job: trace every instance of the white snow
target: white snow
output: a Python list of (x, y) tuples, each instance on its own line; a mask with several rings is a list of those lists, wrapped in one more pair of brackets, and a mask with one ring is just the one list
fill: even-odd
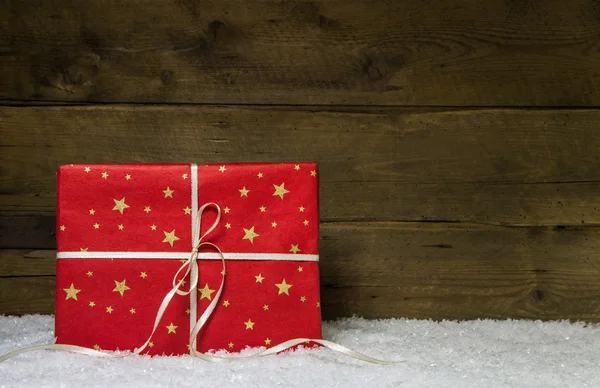
[[(323, 323), (324, 338), (374, 357), (405, 362), (389, 366), (364, 363), (324, 348), (298, 351), (264, 358), (213, 364), (188, 356), (174, 357), (155, 357), (139, 356), (111, 360), (54, 351), (39, 351), (23, 354), (0, 364), (0, 387), (128, 387), (223, 387), (447, 387), (600, 387), (600, 326), (581, 323), (526, 321), (498, 321), (484, 320), (460, 322), (394, 319), (382, 320), (348, 319)], [(0, 316), (0, 355), (22, 346), (53, 342), (53, 316), (28, 315), (22, 317)], [(249, 349), (245, 353), (256, 353), (258, 349)]]

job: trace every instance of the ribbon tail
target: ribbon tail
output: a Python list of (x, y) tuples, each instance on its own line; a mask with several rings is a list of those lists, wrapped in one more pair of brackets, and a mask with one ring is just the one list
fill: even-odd
[(0, 363), (24, 353), (40, 350), (56, 350), (63, 351), (97, 357), (110, 358), (117, 358), (126, 357), (128, 354), (122, 355), (117, 355), (103, 352), (92, 349), (87, 348), (74, 345), (62, 344), (45, 344), (43, 345), (39, 345), (31, 346), (14, 350), (1, 356), (0, 357)]

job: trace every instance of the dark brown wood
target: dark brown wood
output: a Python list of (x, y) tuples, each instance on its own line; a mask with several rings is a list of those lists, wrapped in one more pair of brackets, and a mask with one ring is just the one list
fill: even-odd
[(0, 248), (49, 248), (55, 246), (56, 227), (55, 222), (55, 217), (45, 216), (26, 216), (22, 217), (0, 216)]
[(55, 213), (55, 173), (59, 164), (74, 163), (285, 161), (315, 160), (320, 166), (321, 194), (321, 220), (326, 221), (346, 221), (365, 220), (400, 221), (444, 220), (506, 225), (600, 225), (600, 138), (597, 134), (600, 110), (446, 109), (394, 109), (342, 108), (328, 109), (300, 107), (144, 106), (118, 105), (114, 106), (41, 107), (0, 107), (0, 118), (3, 128), (1, 161), (3, 173), (0, 179), (0, 212), (14, 215)]
[[(567, 319), (600, 322), (600, 260), (597, 253), (600, 236), (600, 228), (590, 227), (551, 228), (545, 227), (515, 228), (449, 223), (325, 223), (321, 229), (321, 276), (323, 317), (329, 319), (356, 314), (368, 318), (401, 317), (443, 319), (512, 318), (535, 319)], [(24, 275), (33, 255), (40, 266), (31, 269), (32, 273), (51, 274), (55, 259), (53, 251), (31, 252), (24, 250), (3, 250), (0, 255), (0, 313), (51, 312), (53, 281), (47, 278), (2, 278), (3, 274)], [(5, 298), (16, 298), (16, 302)]]
[(600, 106), (600, 78), (597, 71), (600, 59), (597, 48), (600, 8), (595, 0), (550, 1), (466, 0), (447, 2), (415, 0), (401, 1), (326, 0), (292, 1), (265, 0), (239, 1), (197, 1), (131, 0), (117, 6), (109, 0), (82, 3), (64, 0), (38, 2), (9, 0), (0, 8), (0, 99), (118, 102), (161, 102), (389, 105), (425, 105)]
[(55, 251), (51, 250), (11, 249), (2, 249), (0, 252), (0, 278), (15, 277), (48, 276), (54, 276), (56, 273), (56, 264), (55, 266), (56, 255)]

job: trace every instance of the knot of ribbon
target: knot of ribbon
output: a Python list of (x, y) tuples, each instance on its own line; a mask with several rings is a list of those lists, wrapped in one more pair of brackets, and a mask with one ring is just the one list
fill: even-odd
[[(149, 345), (167, 308), (175, 294), (184, 296), (190, 294), (190, 332), (188, 341), (190, 355), (209, 362), (220, 362), (269, 356), (286, 350), (304, 343), (313, 342), (356, 359), (372, 363), (388, 365), (398, 363), (403, 361), (390, 361), (376, 359), (354, 351), (336, 343), (321, 339), (299, 338), (291, 339), (269, 348), (257, 354), (229, 356), (219, 356), (200, 352), (196, 349), (197, 337), (199, 333), (213, 313), (218, 303), (224, 287), (226, 274), (226, 268), (225, 257), (219, 247), (213, 243), (204, 240), (219, 224), (221, 217), (221, 210), (218, 204), (209, 201), (199, 208), (192, 225), (193, 242), (190, 256), (180, 267), (173, 278), (172, 288), (164, 297), (157, 311), (152, 330), (146, 341), (139, 347), (130, 352), (124, 354), (110, 353), (75, 345), (63, 344), (52, 344), (38, 345), (20, 348), (0, 356), (0, 362), (4, 361), (23, 353), (38, 350), (58, 350), (98, 357), (109, 358), (121, 358), (141, 354)], [(215, 296), (207, 308), (197, 320), (197, 295), (196, 291), (199, 280), (198, 259), (200, 247), (210, 247), (218, 253), (222, 264), (221, 283)], [(208, 207), (214, 207), (217, 211), (217, 217), (209, 229), (201, 236), (201, 226), (202, 214)], [(184, 279), (190, 276), (189, 289), (183, 289)]]

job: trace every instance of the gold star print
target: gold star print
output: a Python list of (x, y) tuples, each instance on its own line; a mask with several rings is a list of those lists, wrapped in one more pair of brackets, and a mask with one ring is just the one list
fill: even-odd
[(130, 180), (131, 179), (131, 175), (130, 174), (126, 174), (125, 177), (126, 180)]
[(226, 223), (225, 228), (230, 229), (231, 228), (231, 224), (230, 223)]
[(205, 288), (199, 289), (197, 290), (201, 292), (201, 295), (200, 300), (207, 298), (208, 300), (212, 300), (212, 296), (211, 295), (216, 291), (211, 289), (210, 290), (208, 283), (206, 283), (204, 287)]
[(313, 170), (310, 172), (312, 177), (316, 177), (317, 175), (317, 174), (316, 170)]
[(260, 212), (266, 212), (266, 208), (264, 205), (259, 208), (260, 210)]
[(90, 215), (94, 215), (95, 214), (95, 210), (94, 209), (90, 209), (89, 212)]
[(256, 232), (255, 234), (254, 227), (253, 225), (250, 229), (247, 229), (243, 228), (243, 229), (245, 233), (244, 237), (241, 239), (246, 239), (253, 243), (253, 239), (261, 235), (257, 234)]
[(306, 301), (306, 297), (304, 296), (303, 295), (300, 299), (301, 302), (305, 302)]
[(281, 284), (275, 284), (278, 289), (278, 295), (285, 294), (289, 296), (289, 288), (293, 287), (292, 286), (291, 284), (287, 284), (285, 280), (284, 278)]
[(229, 341), (228, 346), (230, 349), (234, 347), (234, 345), (231, 341), (230, 343)]
[(118, 230), (124, 230), (124, 225), (123, 224), (119, 224), (118, 226)]
[(169, 243), (171, 247), (173, 247), (173, 243), (180, 239), (176, 236), (175, 235), (175, 230), (170, 231), (172, 232), (167, 232), (165, 231), (163, 232), (165, 236), (164, 240), (161, 242), (165, 242)]
[(283, 183), (279, 186), (273, 184), (275, 191), (273, 194), (273, 196), (279, 196), (283, 201), (285, 193), (286, 194), (290, 192), (289, 191), (285, 189), (284, 185), (286, 184), (284, 183)]
[(131, 207), (125, 203), (125, 198), (124, 196), (121, 200), (113, 199), (113, 200), (115, 203), (115, 205), (113, 209), (111, 210), (116, 210), (120, 211), (121, 214), (123, 214), (124, 209)]
[(88, 278), (89, 277), (93, 276), (93, 272), (92, 271), (88, 271), (87, 274)]
[(303, 272), (303, 268), (304, 267), (300, 266), (297, 268), (298, 272)]
[(264, 277), (262, 277), (262, 276), (259, 272), (259, 275), (255, 276), (256, 281), (257, 283), (261, 283), (262, 284), (263, 279), (264, 281)]
[(176, 334), (176, 330), (178, 327), (179, 326), (175, 326), (171, 321), (170, 325), (166, 326), (166, 327), (168, 330), (168, 334), (174, 333), (175, 334)]
[(190, 350), (191, 350), (191, 348), (190, 344), (186, 344), (187, 349)]
[(168, 186), (164, 191), (163, 189), (164, 197), (164, 198), (171, 197), (169, 198), (173, 198), (173, 196), (174, 190), (171, 190)]
[(225, 166), (220, 166), (219, 169), (220, 172), (223, 173), (227, 170), (226, 169)]
[(126, 279), (125, 279), (121, 282), (116, 281), (118, 280), (114, 280), (115, 284), (115, 289), (113, 289), (113, 292), (119, 292), (121, 296), (124, 296), (124, 292), (131, 289), (124, 283), (126, 283)]
[(80, 252), (88, 252), (88, 248), (87, 247), (85, 248), (80, 248)]
[(96, 344), (93, 346), (94, 350), (98, 351), (101, 350), (100, 346), (97, 344)]
[(132, 308), (129, 310), (131, 314), (135, 314), (136, 312), (135, 308)]
[(264, 173), (260, 172), (257, 174), (258, 178), (263, 178), (263, 174)]
[(277, 227), (277, 223), (276, 222), (272, 222), (271, 224), (273, 228), (276, 228)]
[(253, 323), (250, 319), (246, 322), (243, 323), (246, 325), (246, 330), (253, 330), (253, 327), (255, 323), (254, 321)]
[(306, 209), (302, 206), (300, 206), (299, 209), (300, 212), (304, 212), (305, 210)]
[(182, 176), (182, 177), (184, 180), (188, 179), (188, 174), (186, 173), (185, 172)]
[(73, 283), (72, 282), (69, 288), (62, 289), (66, 292), (66, 299), (64, 300), (73, 299), (76, 301), (79, 299), (77, 299), (77, 295), (81, 290), (75, 288)]
[(88, 307), (95, 307), (95, 302), (94, 301), (90, 301), (88, 305), (90, 306)]
[(154, 348), (154, 343), (153, 342), (149, 342), (148, 347), (152, 348), (153, 346)]
[(187, 207), (183, 209), (185, 215), (186, 214), (191, 214), (191, 210), (192, 210), (189, 206), (185, 206)]
[(61, 225), (60, 228), (61, 231), (65, 231), (66, 229), (65, 225)]
[(271, 339), (267, 338), (264, 340), (264, 341), (266, 345), (270, 345), (271, 343)]
[(291, 250), (290, 248), (289, 252), (293, 252), (295, 255), (296, 253), (301, 251), (298, 246), (300, 244), (293, 245), (295, 244), (291, 244)]
[(263, 310), (265, 311), (269, 310), (269, 306), (265, 304), (264, 306), (263, 304)]
[(320, 302), (316, 302), (316, 307), (319, 308), (320, 308)]
[(89, 167), (85, 167), (84, 170), (87, 174), (88, 173), (91, 171), (91, 168)]
[(110, 306), (109, 305), (106, 309), (107, 314), (108, 313), (111, 313), (115, 310)]
[(140, 277), (145, 279), (148, 275), (147, 274), (146, 272), (141, 272)]
[(188, 316), (191, 312), (191, 311), (188, 307), (188, 309), (186, 309), (186, 313)]
[(250, 190), (247, 190), (244, 185), (244, 187), (243, 188), (239, 190), (240, 194), (240, 197), (248, 197), (248, 194)]
[(106, 180), (107, 178), (108, 180), (109, 174), (107, 172), (103, 172), (102, 174), (102, 178)]
[(230, 212), (230, 208), (226, 207), (224, 209), (224, 213), (229, 213)]
[(222, 270), (221, 273), (222, 276), (225, 276), (226, 275), (226, 271), (224, 270)]
[(300, 165), (295, 165), (294, 169), (297, 171), (300, 170)]
[(157, 230), (157, 226), (153, 224), (154, 225), (149, 226), (151, 227), (151, 230), (156, 231)]
[(185, 286), (185, 285), (187, 281), (185, 279), (181, 279), (181, 285), (184, 286)]
[(223, 306), (226, 307), (230, 306), (230, 302), (227, 300), (226, 299), (223, 303)]
[(308, 220), (304, 220), (303, 224), (305, 225), (303, 226), (308, 226), (309, 225), (309, 221)]
[(145, 206), (144, 212), (145, 211), (147, 213), (151, 212), (151, 207), (149, 206)]
[(93, 224), (94, 229), (99, 229), (100, 225), (99, 223), (94, 223), (96, 224)]

